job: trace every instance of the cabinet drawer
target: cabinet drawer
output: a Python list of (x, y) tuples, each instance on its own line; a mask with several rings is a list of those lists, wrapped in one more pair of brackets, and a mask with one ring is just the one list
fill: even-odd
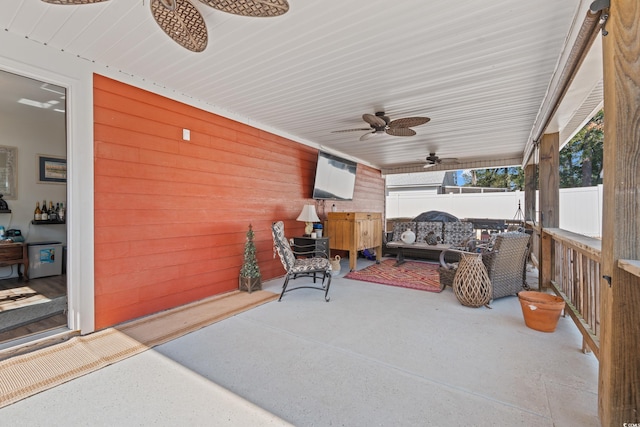
[(376, 219), (381, 219), (381, 213), (377, 212), (328, 212), (328, 220), (332, 220), (334, 221), (338, 220), (347, 221), (361, 220)]
[(14, 260), (21, 260), (23, 257), (23, 245), (15, 244), (0, 244), (0, 262)]
[(329, 254), (328, 247), (328, 239), (324, 239), (320, 240), (317, 240), (316, 243), (316, 250), (322, 252), (326, 253), (327, 255)]
[(313, 252), (315, 256), (325, 257), (329, 255), (329, 243), (328, 245), (329, 238), (316, 238), (294, 237), (294, 244), (292, 249), (297, 252)]

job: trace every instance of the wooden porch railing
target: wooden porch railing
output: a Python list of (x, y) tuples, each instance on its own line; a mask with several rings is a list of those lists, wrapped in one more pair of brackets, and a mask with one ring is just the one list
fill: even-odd
[[(583, 351), (591, 350), (598, 359), (599, 355), (600, 317), (601, 241), (557, 228), (548, 228), (542, 229), (538, 226), (533, 228), (532, 261), (540, 269), (540, 257), (550, 262), (550, 283), (546, 284), (558, 295), (562, 297), (566, 303), (565, 313), (570, 315), (583, 336)], [(552, 253), (539, 255), (541, 244), (543, 249)], [(541, 287), (545, 287), (545, 283), (541, 283)]]
[(540, 252), (540, 246), (541, 232), (542, 228), (539, 223), (535, 224), (532, 222), (527, 222), (526, 227), (533, 230), (531, 245), (530, 257), (533, 265), (538, 269), (540, 268), (540, 264), (538, 259)]

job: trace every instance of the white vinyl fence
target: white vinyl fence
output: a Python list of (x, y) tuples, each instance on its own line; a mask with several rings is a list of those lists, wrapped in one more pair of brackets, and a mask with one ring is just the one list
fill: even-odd
[[(429, 194), (408, 191), (404, 192), (390, 192), (386, 199), (386, 218), (414, 217), (423, 212), (434, 210), (447, 212), (459, 218), (515, 219), (518, 212), (518, 202), (524, 210), (524, 192), (520, 191), (499, 193), (449, 194)], [(594, 187), (560, 189), (560, 228), (587, 236), (600, 238), (601, 234), (602, 220), (602, 184)], [(534, 217), (539, 220), (538, 212)]]

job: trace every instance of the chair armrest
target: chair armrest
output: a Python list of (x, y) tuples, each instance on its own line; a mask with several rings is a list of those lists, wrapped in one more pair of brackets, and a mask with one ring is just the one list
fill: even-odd
[(481, 252), (482, 257), (482, 261), (488, 273), (491, 273), (492, 271), (496, 256), (498, 254), (499, 250), (486, 250)]
[(476, 252), (476, 251), (478, 247), (482, 247), (483, 243), (483, 241), (478, 239), (470, 239), (463, 242), (464, 244), (452, 246), (452, 249), (457, 249), (462, 251), (471, 252)]
[(442, 267), (446, 269), (451, 269), (451, 267), (445, 260), (445, 254), (448, 252), (456, 253), (460, 254), (469, 252), (461, 250), (458, 249), (451, 248), (443, 250), (442, 250), (439, 257), (439, 261)]

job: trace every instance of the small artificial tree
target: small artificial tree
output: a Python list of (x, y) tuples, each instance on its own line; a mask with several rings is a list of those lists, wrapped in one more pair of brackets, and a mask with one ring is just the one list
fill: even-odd
[(261, 290), (261, 276), (256, 257), (256, 248), (253, 240), (254, 238), (254, 233), (252, 229), (252, 225), (250, 223), (249, 228), (246, 234), (246, 241), (244, 251), (244, 261), (240, 271), (239, 289), (248, 291), (250, 293), (254, 290)]

